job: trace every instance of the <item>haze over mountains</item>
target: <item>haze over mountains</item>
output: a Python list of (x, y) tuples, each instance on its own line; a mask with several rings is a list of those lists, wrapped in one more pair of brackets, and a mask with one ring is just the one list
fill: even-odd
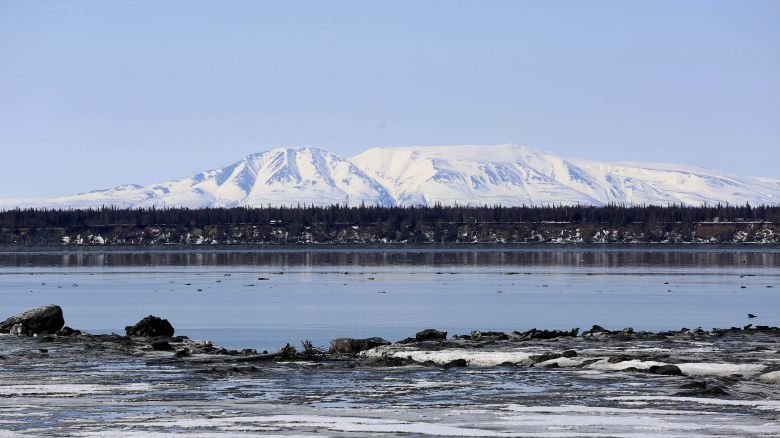
[(373, 148), (349, 159), (321, 149), (309, 147), (278, 148), (250, 155), (231, 165), (203, 172), (191, 177), (147, 186), (127, 185), (70, 196), (29, 200), (0, 200), (0, 208), (28, 207), (79, 208), (113, 206), (125, 208), (144, 207), (230, 207), (234, 206), (363, 204), (387, 206), (400, 205), (503, 205), (507, 206), (565, 204), (603, 205), (610, 203), (667, 205), (671, 203), (690, 205), (715, 204), (780, 204), (780, 179), (735, 176), (724, 172), (682, 165), (639, 163), (612, 163), (566, 158), (525, 146), (499, 145), (494, 146), (458, 146)]

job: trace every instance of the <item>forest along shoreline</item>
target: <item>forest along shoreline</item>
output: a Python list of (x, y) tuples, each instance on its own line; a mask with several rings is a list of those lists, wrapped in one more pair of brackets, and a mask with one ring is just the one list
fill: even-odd
[(579, 245), (650, 244), (673, 245), (686, 244), (719, 245), (780, 245), (780, 206), (736, 206), (690, 207), (669, 205), (664, 207), (648, 206), (451, 207), (355, 207), (339, 206), (321, 207), (215, 208), (193, 209), (124, 209), (108, 208), (92, 210), (0, 210), (0, 247), (11, 249), (19, 247), (53, 248), (112, 247), (217, 247), (308, 245), (313, 246), (372, 246), (395, 245), (435, 246), (444, 245)]
[[(277, 352), (259, 352), (253, 349), (231, 350), (203, 340), (193, 340), (175, 333), (173, 326), (165, 319), (150, 315), (125, 329), (125, 334), (94, 335), (66, 326), (62, 308), (56, 305), (47, 305), (12, 316), (0, 323), (0, 345), (3, 349), (0, 359), (5, 367), (41, 362), (90, 357), (97, 361), (121, 358), (145, 360), (147, 366), (172, 366), (219, 378), (238, 374), (249, 375), (262, 372), (264, 364), (273, 363), (287, 366), (315, 363), (349, 371), (356, 368), (419, 366), (444, 368), (479, 367), (501, 367), (532, 368), (554, 372), (558, 370), (577, 370), (631, 373), (662, 378), (677, 377), (678, 395), (708, 397), (738, 396), (745, 385), (751, 385), (750, 397), (777, 393), (780, 382), (780, 363), (776, 359), (780, 328), (748, 325), (741, 327), (717, 328), (707, 331), (700, 328), (658, 332), (635, 331), (629, 327), (613, 331), (597, 325), (584, 332), (577, 328), (566, 330), (530, 330), (523, 332), (478, 332), (452, 336), (435, 329), (425, 329), (408, 338), (393, 343), (378, 337), (333, 339), (327, 349), (317, 347), (304, 340), (299, 348), (288, 344)], [(756, 392), (755, 385), (764, 385), (764, 389)]]

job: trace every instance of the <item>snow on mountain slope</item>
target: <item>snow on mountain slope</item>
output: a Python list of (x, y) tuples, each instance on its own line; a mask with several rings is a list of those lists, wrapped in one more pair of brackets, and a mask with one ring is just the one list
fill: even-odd
[(677, 165), (632, 163), (607, 163), (576, 159), (566, 159), (550, 153), (527, 147), (512, 145), (492, 146), (460, 146), (372, 148), (352, 158), (353, 162), (386, 187), (399, 204), (487, 204), (518, 205), (585, 204), (602, 205), (607, 203), (648, 204), (665, 205), (671, 203), (694, 205), (723, 203), (736, 204), (780, 204), (780, 181), (760, 178), (738, 177), (707, 169)]
[(392, 205), (392, 199), (384, 188), (349, 161), (335, 154), (316, 148), (280, 148), (252, 155), (228, 167), (200, 174), (185, 181), (195, 190), (202, 191), (212, 197), (209, 205), (225, 206), (246, 205), (260, 206), (269, 204), (278, 205), (314, 204), (319, 205), (346, 204)]
[(638, 163), (611, 163), (563, 158), (551, 153), (516, 145), (456, 146), (372, 148), (349, 160), (320, 149), (303, 147), (279, 148), (251, 155), (229, 166), (204, 172), (188, 178), (146, 186), (127, 185), (77, 195), (35, 200), (0, 200), (0, 208), (28, 207), (81, 208), (109, 205), (120, 207), (178, 207), (302, 205), (431, 205), (438, 203), (446, 205), (523, 205), (580, 204), (599, 205), (613, 203), (665, 205), (671, 203), (694, 205), (723, 203), (732, 204), (780, 204), (780, 180), (734, 176), (723, 172), (681, 165)]
[(214, 207), (284, 205), (290, 206), (315, 204), (320, 205), (344, 204), (353, 205), (393, 205), (393, 200), (385, 189), (350, 162), (339, 156), (317, 148), (298, 147), (294, 148), (279, 148), (251, 155), (227, 167), (204, 172), (189, 178), (145, 186), (129, 185), (70, 196), (10, 204), (0, 202), (0, 207), (20, 206), (66, 208), (98, 207), (102, 205), (114, 205), (120, 207), (146, 207), (154, 205), (160, 207)]
[(600, 204), (599, 200), (587, 194), (562, 183), (550, 175), (553, 171), (548, 161), (540, 157), (538, 150), (504, 145), (500, 146), (465, 146), (382, 148), (371, 149), (353, 158), (353, 162), (365, 169), (367, 173), (385, 185), (399, 204), (479, 204), (526, 205), (555, 203), (572, 204)]

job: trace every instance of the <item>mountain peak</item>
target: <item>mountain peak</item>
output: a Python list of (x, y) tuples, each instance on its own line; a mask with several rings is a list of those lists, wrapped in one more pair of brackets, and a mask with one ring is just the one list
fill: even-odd
[(251, 154), (228, 166), (200, 173), (192, 177), (143, 187), (130, 184), (87, 193), (44, 200), (0, 200), (0, 208), (27, 207), (78, 208), (112, 205), (119, 207), (229, 207), (234, 206), (363, 204), (384, 206), (448, 204), (495, 205), (603, 204), (612, 203), (665, 205), (671, 203), (691, 205), (712, 204), (778, 204), (780, 200), (780, 180), (736, 176), (721, 172), (681, 165), (630, 163), (611, 163), (565, 158), (531, 147), (512, 144), (500, 144), (491, 146), (470, 145), (415, 147), (375, 147), (348, 159), (323, 149), (309, 146), (286, 146)]

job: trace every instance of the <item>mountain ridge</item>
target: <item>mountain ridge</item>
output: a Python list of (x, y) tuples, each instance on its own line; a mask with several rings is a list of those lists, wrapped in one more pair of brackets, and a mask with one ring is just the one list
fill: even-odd
[(129, 184), (73, 195), (34, 200), (0, 199), (0, 208), (84, 208), (106, 206), (125, 208), (148, 207), (218, 207), (282, 205), (378, 205), (382, 206), (443, 205), (602, 205), (613, 203), (634, 205), (649, 204), (655, 205), (754, 204), (777, 205), (780, 201), (780, 180), (757, 177), (743, 177), (715, 170), (677, 164), (622, 162), (608, 162), (562, 157), (553, 153), (525, 146), (504, 144), (491, 146), (373, 147), (349, 159), (317, 147), (281, 147), (247, 155), (230, 165), (201, 172), (193, 176), (144, 186)]

